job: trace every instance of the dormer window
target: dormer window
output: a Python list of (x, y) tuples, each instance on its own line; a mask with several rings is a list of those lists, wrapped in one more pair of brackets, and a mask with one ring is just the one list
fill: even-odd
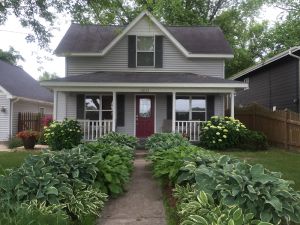
[(155, 38), (152, 36), (137, 36), (136, 40), (136, 44), (137, 48), (136, 55), (137, 62), (136, 62), (138, 67), (152, 67), (154, 66), (155, 58)]

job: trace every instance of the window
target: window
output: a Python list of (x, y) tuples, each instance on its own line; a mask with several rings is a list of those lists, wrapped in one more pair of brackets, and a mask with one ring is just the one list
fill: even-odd
[(137, 52), (136, 50), (137, 58), (137, 66), (154, 66), (154, 55), (155, 47), (154, 41), (155, 43), (155, 39), (154, 37), (138, 36), (137, 37)]
[(140, 98), (139, 107), (139, 117), (147, 118), (151, 117), (151, 99), (147, 98)]
[(205, 121), (206, 119), (206, 98), (203, 96), (179, 96), (177, 97), (176, 98), (176, 120), (181, 121), (187, 121), (191, 120), (196, 121)]
[(249, 79), (250, 78), (245, 78), (244, 81), (244, 83), (248, 84), (248, 88), (247, 86), (244, 90), (248, 90), (250, 88), (249, 84), (250, 86)]
[(44, 115), (45, 111), (45, 108), (44, 107), (40, 107), (39, 109), (39, 113), (42, 115)]
[(85, 97), (85, 119), (94, 120), (112, 120), (112, 96), (100, 95), (88, 95), (86, 96)]

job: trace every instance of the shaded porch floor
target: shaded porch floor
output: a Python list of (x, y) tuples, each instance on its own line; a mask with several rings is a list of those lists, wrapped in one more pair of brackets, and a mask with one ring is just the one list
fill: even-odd
[(154, 179), (151, 172), (150, 163), (145, 160), (148, 151), (141, 150), (137, 150), (134, 163), (134, 171), (132, 175), (131, 181), (128, 187), (128, 191), (123, 195), (115, 199), (111, 199), (106, 205), (102, 214), (102, 215), (97, 224), (102, 225), (166, 225), (162, 193), (158, 183)]

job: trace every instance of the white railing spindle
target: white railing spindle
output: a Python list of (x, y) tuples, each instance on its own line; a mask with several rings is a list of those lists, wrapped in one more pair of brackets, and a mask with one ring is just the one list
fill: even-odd
[(175, 130), (178, 134), (179, 133), (187, 135), (190, 141), (200, 141), (200, 129), (201, 123), (204, 121), (176, 121), (175, 124)]
[(78, 120), (78, 121), (80, 124), (83, 134), (83, 139), (86, 141), (94, 141), (106, 134), (112, 132), (112, 120), (101, 120), (103, 121), (95, 120)]

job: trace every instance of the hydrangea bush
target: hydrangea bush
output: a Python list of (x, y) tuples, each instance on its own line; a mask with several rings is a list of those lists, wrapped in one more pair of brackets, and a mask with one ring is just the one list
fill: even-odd
[(48, 126), (50, 127), (45, 127), (44, 132), (44, 137), (46, 142), (52, 150), (56, 150), (69, 149), (80, 144), (80, 143), (82, 139), (82, 132), (79, 124), (78, 121), (64, 119), (66, 120), (62, 121), (63, 122), (54, 121)]
[(224, 149), (232, 147), (237, 147), (240, 142), (242, 134), (247, 131), (247, 127), (238, 120), (231, 117), (223, 117), (213, 116), (210, 120), (204, 123), (201, 129), (200, 139), (203, 146), (210, 149)]

